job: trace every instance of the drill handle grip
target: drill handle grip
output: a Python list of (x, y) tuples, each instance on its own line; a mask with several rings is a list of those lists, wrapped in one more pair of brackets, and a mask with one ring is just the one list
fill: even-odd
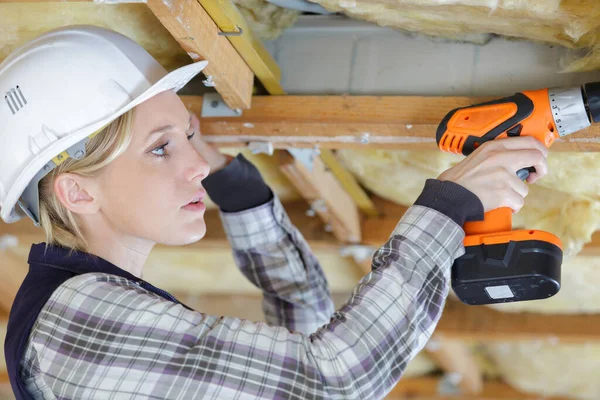
[(484, 220), (482, 221), (469, 222), (465, 223), (464, 228), (465, 233), (467, 236), (472, 235), (483, 235), (493, 233), (510, 231), (512, 228), (512, 209), (508, 207), (502, 207), (486, 212), (484, 215)]
[[(468, 235), (475, 235), (486, 234), (492, 232), (510, 231), (512, 228), (512, 210), (508, 207), (502, 207), (490, 211), (484, 214), (484, 221), (468, 222), (464, 226), (465, 233)], [(529, 167), (527, 168), (523, 168), (517, 171), (517, 176), (522, 180), (526, 180), (530, 174), (536, 171), (534, 167)]]

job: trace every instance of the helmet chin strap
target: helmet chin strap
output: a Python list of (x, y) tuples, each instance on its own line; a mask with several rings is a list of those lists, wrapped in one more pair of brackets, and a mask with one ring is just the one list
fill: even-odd
[[(49, 161), (33, 178), (23, 192), (17, 204), (18, 204), (23, 213), (31, 219), (36, 227), (41, 226), (39, 207), (39, 182), (47, 175), (59, 165), (66, 160), (67, 157), (62, 157), (58, 163), (53, 160)], [(69, 157), (79, 160), (86, 156), (86, 145), (90, 138), (86, 138), (71, 147), (66, 151)], [(12, 216), (17, 220), (23, 217), (13, 212)]]

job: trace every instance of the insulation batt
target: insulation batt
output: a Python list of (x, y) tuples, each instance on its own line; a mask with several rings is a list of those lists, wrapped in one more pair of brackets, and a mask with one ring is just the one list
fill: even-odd
[(507, 383), (527, 392), (546, 395), (559, 396), (565, 396), (569, 398), (585, 400), (596, 400), (600, 398), (600, 381), (598, 377), (600, 369), (600, 345), (591, 343), (572, 345), (558, 345), (540, 341), (536, 342), (493, 344), (488, 346), (487, 351), (496, 364), (500, 374)]
[(269, 3), (264, 0), (234, 0), (235, 3), (255, 34), (260, 38), (264, 40), (273, 40), (280, 36), (284, 30), (292, 26), (296, 21), (300, 12), (295, 10), (285, 9)]
[[(143, 47), (167, 69), (171, 70), (189, 63), (190, 57), (144, 3), (107, 4), (60, 2), (23, 3), (15, 2), (13, 3), (0, 3), (0, 34), (2, 41), (0, 48), (0, 61), (7, 57), (14, 49), (44, 32), (62, 26), (76, 24), (90, 24), (113, 29), (133, 39)], [(261, 39), (272, 39), (279, 36), (285, 29), (293, 25), (299, 13), (294, 10), (288, 10), (273, 5), (263, 0), (236, 0), (237, 5), (253, 31)], [(171, 0), (163, 0), (166, 5), (171, 4)]]
[(115, 30), (129, 37), (137, 42), (143, 47), (167, 69), (171, 70), (190, 63), (190, 58), (150, 10), (146, 4), (115, 4), (73, 3), (62, 2), (34, 3), (0, 3), (0, 34), (2, 41), (0, 48), (0, 61), (7, 57), (14, 49), (44, 32), (62, 26), (77, 24), (91, 24)]
[(352, 18), (374, 22), (380, 25), (442, 38), (480, 43), (491, 33), (511, 37), (561, 45), (573, 49), (584, 49), (583, 52), (574, 51), (564, 59), (563, 69), (570, 72), (594, 70), (600, 68), (600, 46), (598, 39), (600, 22), (600, 2), (595, 0), (354, 0), (310, 0), (321, 5), (330, 11), (343, 13)]

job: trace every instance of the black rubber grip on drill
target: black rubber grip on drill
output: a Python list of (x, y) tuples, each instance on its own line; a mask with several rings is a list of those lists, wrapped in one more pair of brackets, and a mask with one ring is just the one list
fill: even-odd
[(532, 114), (534, 110), (534, 105), (532, 100), (522, 93), (516, 93), (515, 95), (501, 99), (465, 107), (457, 108), (448, 113), (440, 123), (436, 132), (436, 138), (438, 147), (443, 136), (447, 130), (447, 124), (454, 114), (459, 110), (483, 106), (508, 103), (515, 103), (517, 106), (517, 111), (515, 115), (492, 129), (481, 137), (469, 135), (462, 148), (462, 154), (466, 156), (473, 152), (477, 147), (475, 143), (483, 144), (488, 141), (496, 139), (500, 135)]

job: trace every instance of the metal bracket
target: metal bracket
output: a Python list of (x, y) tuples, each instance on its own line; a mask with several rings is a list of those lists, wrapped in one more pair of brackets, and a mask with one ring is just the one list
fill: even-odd
[(240, 36), (242, 35), (244, 31), (243, 30), (240, 26), (236, 25), (236, 26), (238, 30), (237, 32), (219, 32), (218, 35), (220, 36), (233, 37)]
[(213, 76), (211, 75), (209, 75), (206, 79), (202, 81), (203, 83), (206, 87), (215, 87), (216, 85), (213, 79)]
[(236, 109), (234, 110), (229, 107), (218, 93), (207, 93), (203, 95), (203, 101), (202, 108), (201, 117), (238, 117), (243, 114), (241, 109)]
[(460, 387), (458, 386), (462, 379), (462, 374), (454, 372), (452, 373), (446, 373), (440, 380), (438, 384), (438, 393), (443, 396), (460, 395), (461, 391)]
[(320, 152), (318, 149), (298, 148), (288, 148), (287, 150), (292, 156), (303, 164), (309, 171), (313, 172), (314, 162), (314, 158), (320, 154)]
[(248, 147), (254, 155), (255, 154), (259, 154), (261, 153), (269, 155), (273, 155), (274, 151), (274, 147), (272, 143), (270, 142), (261, 142), (253, 141), (255, 142), (250, 142), (248, 143)]

